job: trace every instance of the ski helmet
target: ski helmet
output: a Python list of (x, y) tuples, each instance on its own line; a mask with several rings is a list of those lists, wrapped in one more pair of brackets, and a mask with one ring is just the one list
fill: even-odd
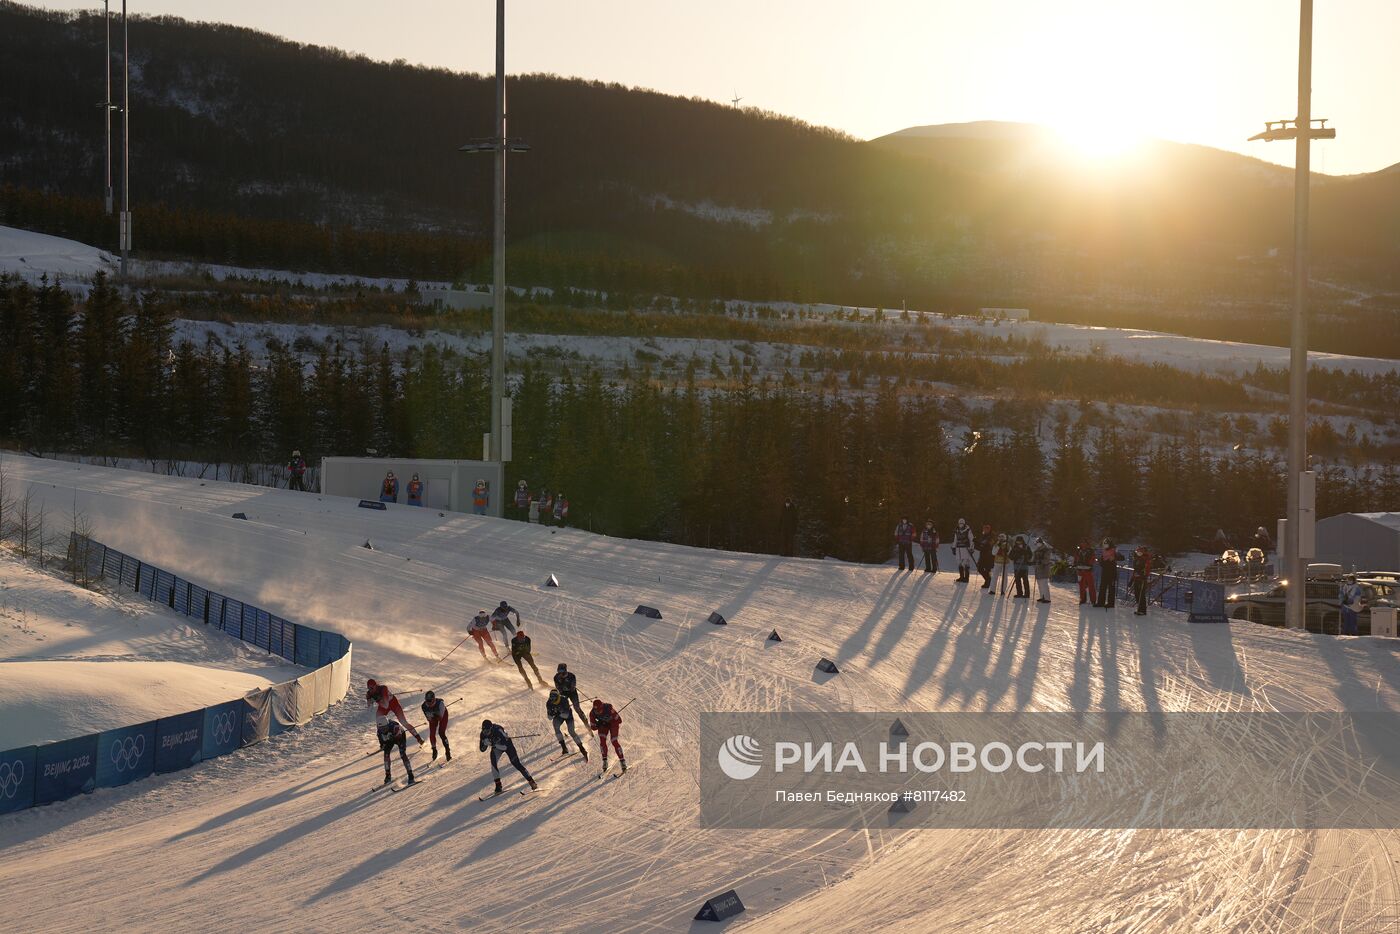
[(596, 708), (603, 706), (603, 701), (598, 698), (594, 698), (592, 706)]
[(430, 690), (425, 693), (425, 701), (428, 703), (432, 703), (435, 699), (436, 696), (434, 691)]
[(482, 722), (482, 730), (486, 730), (491, 728), (493, 724), (489, 719), (484, 719)]
[(372, 691), (377, 687), (377, 683), (375, 679), (371, 678), (366, 680), (367, 688)]
[(502, 600), (499, 605), (499, 609), (508, 609), (509, 605), (506, 600)]
[(549, 694), (549, 701), (552, 703), (557, 703), (560, 698), (560, 694), (557, 688), (551, 690)]
[(567, 667), (565, 663), (559, 663), (557, 667), (557, 672), (567, 672)]

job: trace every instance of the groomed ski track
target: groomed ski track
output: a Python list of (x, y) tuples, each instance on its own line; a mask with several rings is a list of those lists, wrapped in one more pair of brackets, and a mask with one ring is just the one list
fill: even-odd
[[(338, 629), (356, 643), (352, 697), (304, 729), (175, 774), (0, 818), (0, 930), (81, 931), (120, 925), (124, 930), (475, 931), (670, 931), (719, 928), (690, 920), (705, 897), (736, 886), (749, 910), (727, 926), (755, 931), (933, 930), (1148, 931), (1395, 930), (1400, 835), (1384, 832), (899, 831), (883, 826), (856, 832), (709, 832), (698, 829), (697, 715), (703, 710), (1393, 710), (1400, 706), (1400, 662), (1391, 646), (1246, 626), (1191, 626), (1172, 614), (1138, 621), (1127, 608), (1083, 612), (1067, 589), (1055, 588), (1053, 606), (994, 598), (944, 572), (931, 579), (886, 568), (699, 550), (406, 507), (371, 513), (344, 499), (6, 456), (6, 470), (58, 515), (85, 510), (100, 540), (298, 621)], [(462, 638), (470, 614), (504, 599), (520, 609), (543, 673), (567, 660), (585, 697), (600, 694), (627, 708), (621, 741), (639, 772), (620, 781), (589, 781), (598, 761), (545, 763), (557, 750), (543, 715), (544, 691), (528, 691), (512, 663), (484, 664), (471, 641), (427, 678), (430, 664)], [(358, 692), (367, 676), (387, 681), (416, 715), (415, 686), (463, 700), (452, 708), (453, 768), (407, 794), (365, 793), (382, 775)], [(491, 782), (475, 733), (485, 715), (518, 733), (550, 733), (519, 745), (549, 794), (476, 801)], [(838, 662), (840, 676), (817, 676), (812, 667), (822, 654)], [(661, 621), (629, 615), (639, 602), (662, 608)], [(705, 622), (712, 609), (731, 620), (727, 627)], [(508, 789), (521, 780), (504, 766)], [(764, 642), (775, 626), (785, 641)]]

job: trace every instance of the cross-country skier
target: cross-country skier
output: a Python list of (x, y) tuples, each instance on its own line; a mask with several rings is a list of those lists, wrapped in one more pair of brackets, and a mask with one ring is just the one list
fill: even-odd
[(1111, 540), (1105, 539), (1102, 544), (1099, 562), (1101, 572), (1099, 586), (1098, 599), (1094, 605), (1103, 608), (1114, 608), (1116, 599), (1116, 590), (1118, 569), (1116, 548)]
[(432, 753), (432, 761), (438, 758), (437, 739), (440, 734), (447, 763), (451, 761), (452, 757), (447, 733), (449, 717), (447, 706), (444, 701), (436, 696), (434, 691), (428, 690), (421, 708), (427, 720)]
[(407, 775), (408, 783), (416, 781), (406, 750), (406, 735), (398, 722), (392, 719), (384, 719), (377, 728), (378, 740), (383, 753), (385, 772), (384, 784), (392, 783), (391, 752), (396, 746)]
[(924, 573), (935, 573), (938, 569), (937, 552), (940, 542), (938, 534), (934, 528), (932, 520), (928, 519), (923, 530), (921, 531), (918, 539), (924, 560)]
[(423, 483), (416, 472), (414, 473), (411, 478), (407, 486), (407, 505), (422, 507)]
[(1018, 534), (1007, 553), (1007, 558), (1013, 567), (1014, 575), (1014, 599), (1029, 599), (1030, 587), (1028, 575), (1032, 558), (1032, 553), (1024, 536)]
[(909, 572), (914, 569), (914, 561), (912, 553), (912, 545), (915, 535), (914, 527), (906, 517), (902, 517), (899, 521), (894, 532), (894, 538), (897, 545), (898, 557), (898, 570), (902, 571), (906, 570), (906, 557)]
[(379, 498), (381, 502), (390, 503), (397, 503), (398, 487), (398, 481), (393, 472), (388, 470), (381, 486), (381, 493)]
[(505, 753), (510, 762), (525, 779), (533, 791), (539, 787), (520, 760), (514, 744), (503, 727), (487, 719), (482, 722), (479, 747), (480, 751), (487, 751), (489, 746), (492, 772), (495, 782), (494, 794), (501, 794), (503, 790), (498, 763), (500, 754)]
[(568, 671), (565, 663), (559, 663), (553, 680), (556, 688), (562, 697), (570, 701), (574, 709), (578, 713), (580, 720), (584, 720), (585, 716), (581, 708), (576, 685), (576, 678), (574, 674)]
[[(502, 600), (499, 605), (491, 614), (491, 626), (492, 630), (499, 633), (504, 646), (508, 651), (511, 647), (510, 640), (516, 629), (520, 624), (520, 613), (509, 605), (507, 601)], [(511, 614), (515, 614), (515, 622), (511, 622)]]
[(388, 690), (387, 685), (379, 684), (372, 678), (367, 680), (367, 705), (375, 708), (376, 720), (380, 722), (394, 716), (407, 732), (414, 736), (420, 745), (424, 742), (421, 737), (412, 726), (408, 723), (400, 702), (394, 694)]
[(1077, 573), (1079, 590), (1079, 604), (1084, 605), (1086, 601), (1097, 606), (1097, 596), (1094, 578), (1094, 566), (1096, 562), (1096, 553), (1086, 537), (1081, 542), (1075, 552), (1075, 569)]
[(612, 705), (604, 702), (600, 699), (594, 699), (589, 718), (590, 728), (597, 733), (600, 745), (602, 772), (606, 773), (608, 769), (608, 749), (607, 745), (609, 737), (616, 752), (622, 773), (627, 771), (627, 764), (618, 737), (622, 719), (620, 713), (613, 709)]
[(304, 482), (304, 475), (308, 465), (299, 450), (294, 450), (287, 467), (289, 475), (288, 490), (305, 491)]
[(976, 546), (978, 551), (976, 568), (984, 581), (980, 589), (986, 590), (989, 594), (993, 593), (991, 572), (994, 565), (996, 542), (996, 538), (989, 523), (984, 523), (981, 533), (977, 539)]
[(954, 549), (959, 571), (958, 583), (966, 583), (970, 581), (970, 574), (974, 563), (972, 552), (973, 536), (972, 531), (965, 518), (959, 518), (957, 524), (954, 535)]
[(568, 755), (569, 751), (561, 729), (566, 723), (569, 733), (586, 762), (588, 755), (584, 744), (575, 729), (573, 711), (569, 702), (557, 689), (551, 691), (546, 703), (546, 713), (552, 724), (556, 737), (560, 744), (562, 755)]
[(491, 636), (491, 618), (483, 608), (471, 621), (469, 627), (469, 633), (475, 641), (484, 659), (486, 659), (486, 648), (489, 644), (493, 655), (497, 661), (502, 660), (495, 646), (494, 640)]
[(1053, 549), (1043, 536), (1037, 536), (1032, 555), (1039, 598), (1036, 602), (1049, 604), (1050, 598), (1049, 585), (1052, 573)]
[(539, 683), (538, 687), (543, 687), (543, 679), (536, 666), (531, 650), (531, 639), (521, 628), (511, 639), (510, 648), (511, 655), (518, 669), (525, 680), (528, 687), (533, 688), (528, 675), (524, 669), (523, 663), (527, 661)]

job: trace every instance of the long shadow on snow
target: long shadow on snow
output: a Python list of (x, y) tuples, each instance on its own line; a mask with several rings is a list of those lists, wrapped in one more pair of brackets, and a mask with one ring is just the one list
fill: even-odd
[(1028, 709), (1034, 697), (1034, 689), (1041, 657), (1043, 639), (1047, 628), (1050, 609), (1049, 605), (1040, 605), (1037, 610), (1036, 619), (1022, 662), (1021, 667), (1016, 677), (1015, 708), (1019, 711)]
[(1028, 616), (1028, 602), (1012, 603), (1007, 625), (1002, 635), (995, 662), (989, 676), (980, 679), (982, 684), (975, 686), (982, 690), (985, 698), (985, 710), (992, 711), (1000, 699), (1010, 689), (1012, 680), (1011, 672)]
[(724, 602), (716, 611), (728, 621), (728, 626), (722, 627), (709, 623), (707, 619), (694, 621), (689, 629), (679, 633), (673, 648), (673, 654), (679, 654), (695, 642), (712, 634), (725, 631), (735, 625), (735, 620), (757, 592), (762, 589), (781, 563), (781, 559), (774, 558), (764, 562), (760, 570), (748, 580), (742, 590)]
[[(544, 819), (569, 801), (591, 794), (603, 786), (601, 782), (585, 779), (580, 786), (562, 794), (549, 793), (529, 803), (543, 802), (544, 806), (520, 813), (520, 806), (528, 802), (510, 793), (483, 815), (472, 811), (484, 805), (475, 800), (476, 793), (465, 782), (452, 792), (435, 799), (433, 805), (419, 814), (418, 819), (433, 817), (435, 826), (397, 847), (378, 851), (307, 898), (304, 904), (309, 905), (342, 891), (353, 888), (390, 870), (427, 849), (492, 820), (504, 822), (502, 827), (489, 835), (459, 861), (456, 869), (469, 865), (483, 852), (501, 852), (496, 848), (508, 846), (512, 839), (528, 837)], [(445, 814), (444, 807), (460, 804), (455, 811)]]
[(1082, 604), (1079, 608), (1079, 622), (1072, 679), (1066, 693), (1072, 710), (1082, 712), (1090, 710), (1092, 701), (1092, 672), (1095, 640), (1099, 645), (1102, 692), (1098, 709), (1112, 711), (1120, 710), (1120, 679), (1118, 667), (1118, 621), (1116, 611), (1108, 611)]
[(1189, 624), (1191, 645), (1196, 662), (1205, 672), (1212, 687), (1224, 691), (1229, 691), (1246, 697), (1250, 696), (1246, 676), (1236, 654), (1230, 624), (1198, 624)]
[(905, 580), (905, 572), (895, 572), (877, 597), (871, 609), (865, 618), (850, 634), (836, 650), (836, 657), (839, 659), (851, 657), (867, 644), (870, 637), (884, 612), (893, 600), (893, 593)]
[(942, 702), (958, 695), (965, 707), (976, 692), (975, 684), (986, 681), (982, 674), (990, 657), (992, 644), (1006, 608), (1002, 598), (984, 597), (981, 604), (954, 640), (954, 655), (943, 677)]
[(903, 692), (905, 698), (912, 697), (915, 692), (931, 679), (946, 646), (953, 621), (957, 618), (964, 596), (967, 592), (965, 588), (957, 588), (936, 628), (925, 645), (918, 653), (907, 677)]
[(913, 619), (914, 614), (918, 607), (924, 591), (929, 585), (932, 575), (921, 574), (914, 582), (901, 607), (890, 619), (881, 633), (871, 653), (869, 662), (872, 666), (889, 655), (893, 648), (906, 634)]

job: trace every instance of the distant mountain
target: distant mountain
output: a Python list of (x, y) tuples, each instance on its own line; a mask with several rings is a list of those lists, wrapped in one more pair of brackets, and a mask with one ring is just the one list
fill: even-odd
[[(1099, 172), (1040, 155), (1049, 130), (991, 122), (912, 128), (867, 142), (774, 114), (589, 81), (530, 74), (510, 79), (511, 133), (529, 140), (532, 150), (511, 160), (509, 233), (514, 281), (721, 297), (782, 298), (957, 309), (1015, 303), (1062, 316), (1126, 310), (1158, 317), (1212, 314), (1221, 301), (1254, 316), (1287, 300), (1292, 207), (1288, 170), (1204, 147), (1156, 142), (1123, 168)], [(489, 253), (491, 160), (460, 154), (459, 145), (492, 129), (493, 83), (488, 77), (377, 62), (236, 27), (137, 17), (131, 28), (133, 99), (133, 195), (138, 249), (205, 260), (436, 278), (482, 274)], [(116, 230), (97, 208), (102, 176), (102, 19), (0, 2), (0, 219), (112, 248)], [(1371, 292), (1400, 289), (1400, 173), (1386, 172), (1319, 183), (1314, 194), (1314, 262), (1316, 271)]]

